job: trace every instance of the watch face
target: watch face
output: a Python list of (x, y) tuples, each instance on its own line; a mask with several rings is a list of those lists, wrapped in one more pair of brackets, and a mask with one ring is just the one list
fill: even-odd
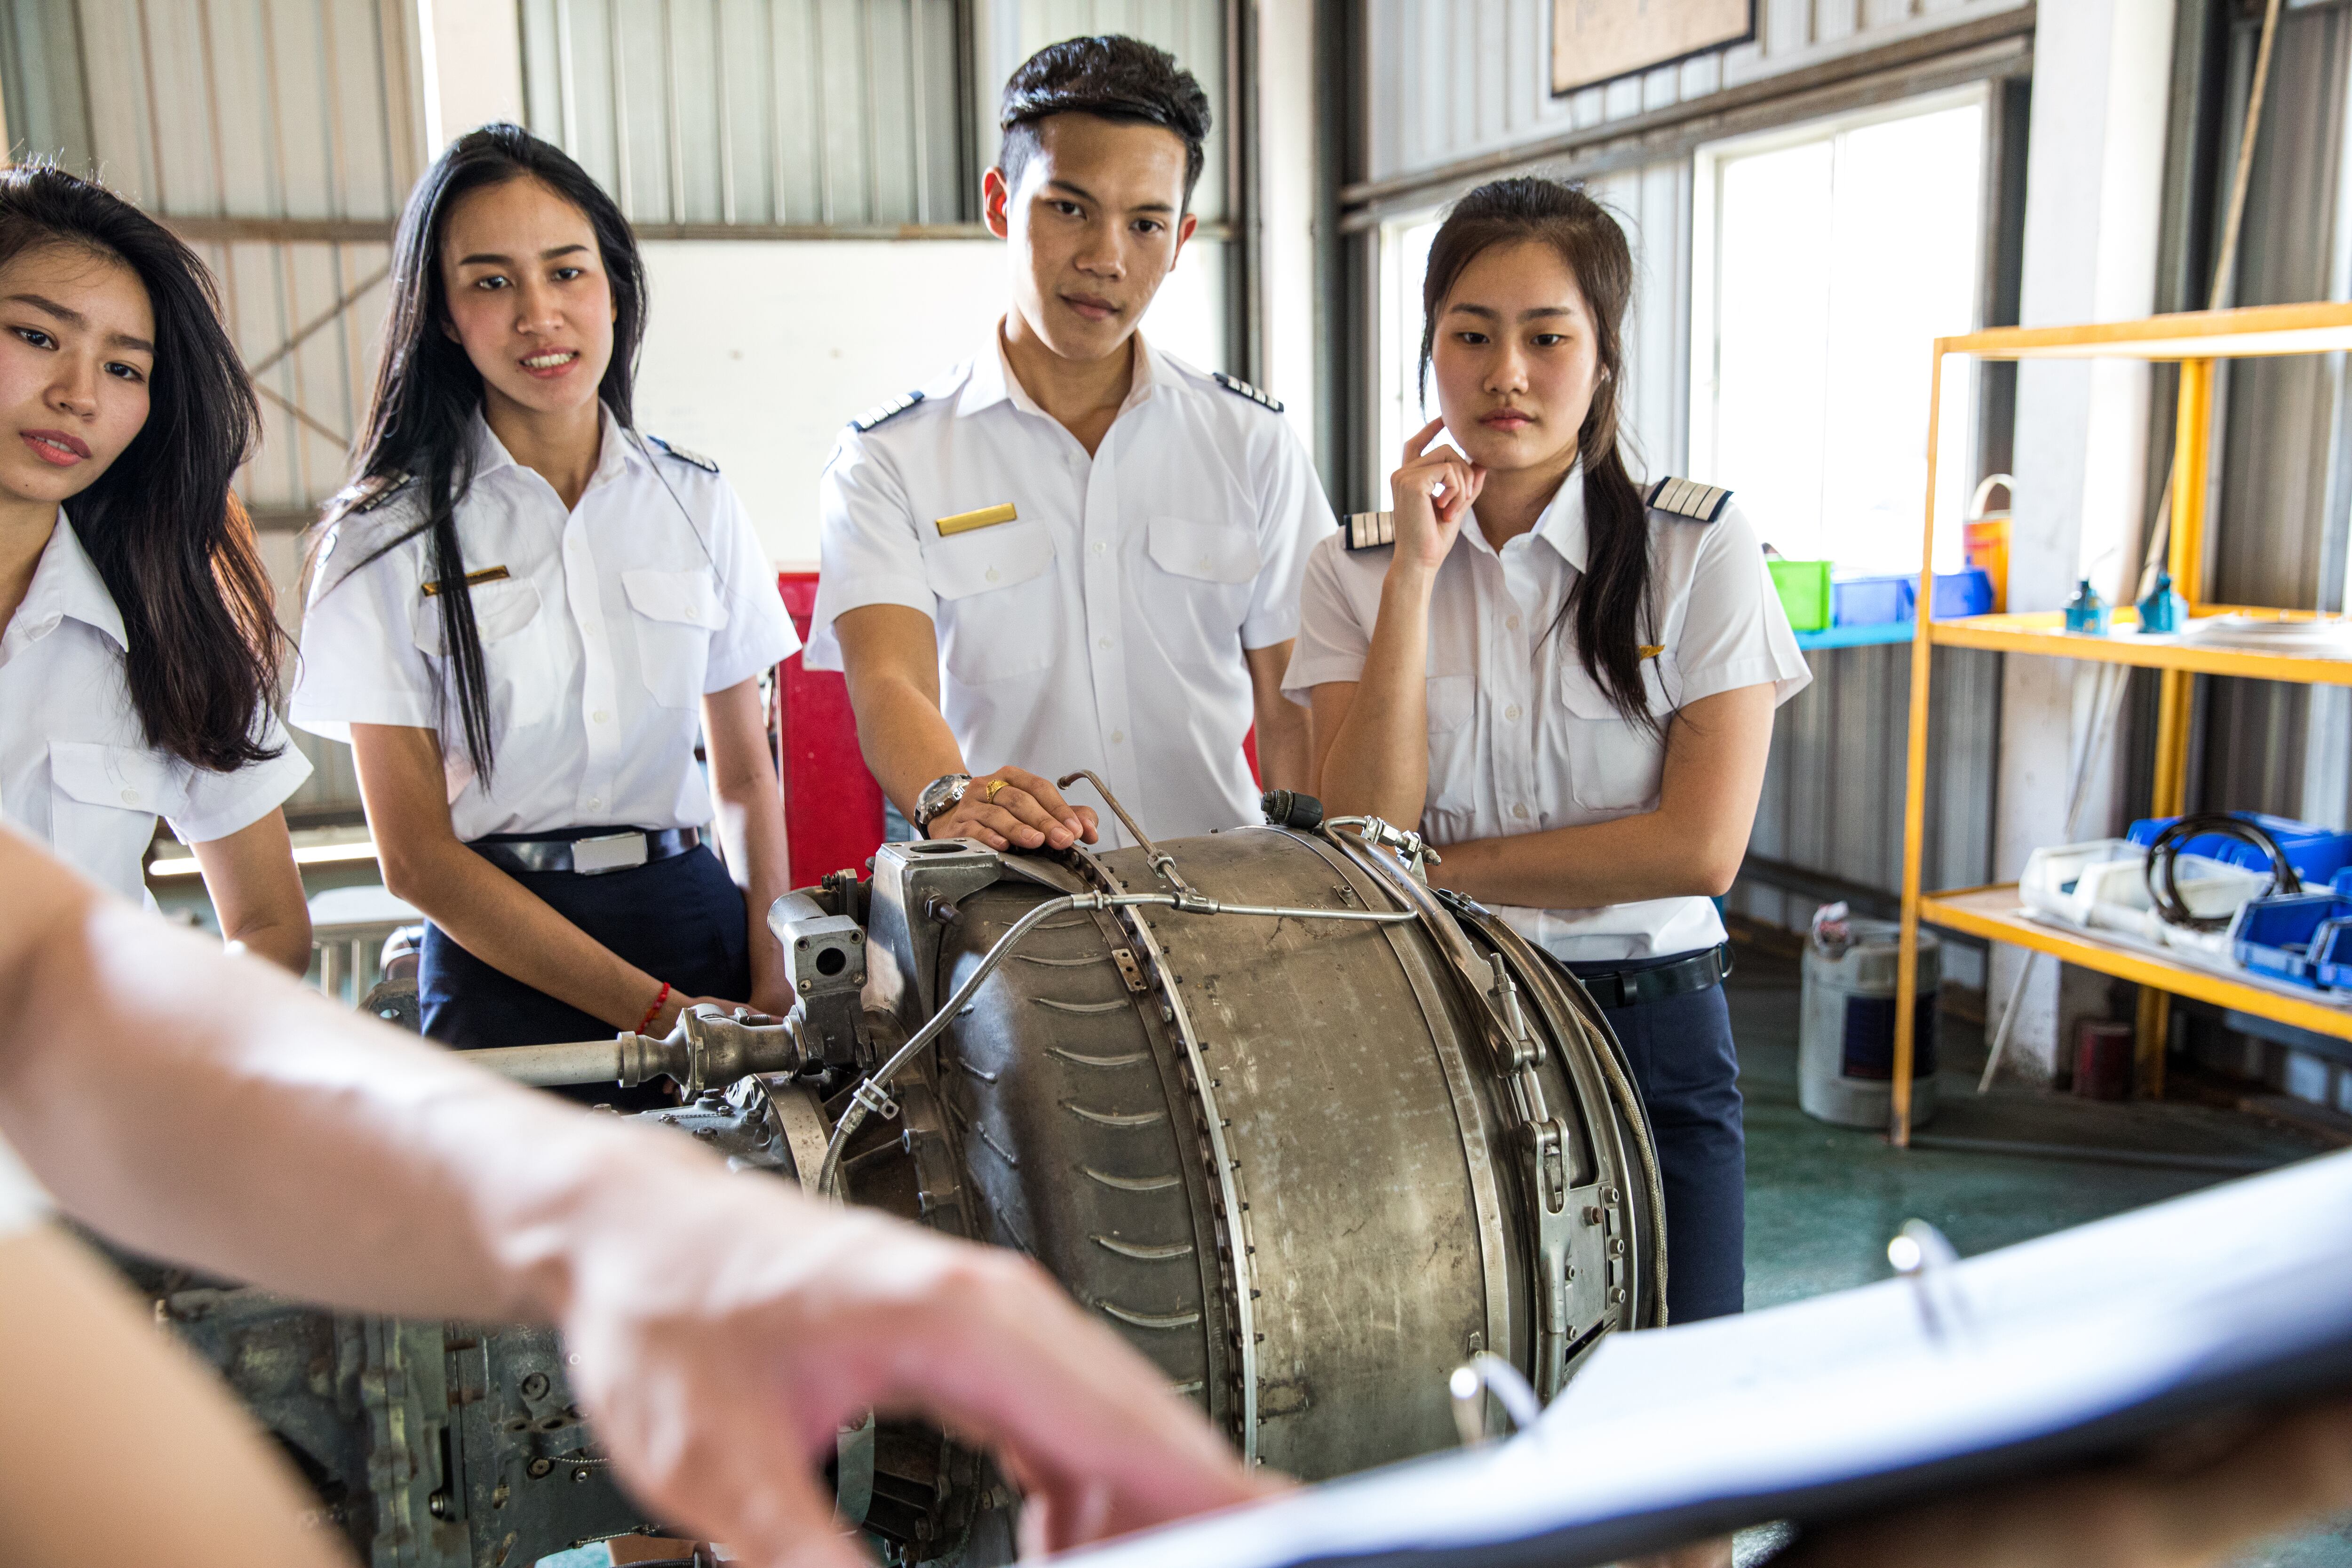
[(919, 800), (916, 825), (919, 828), (927, 829), (929, 824), (960, 800), (964, 787), (969, 782), (969, 775), (950, 774), (935, 780), (926, 787)]

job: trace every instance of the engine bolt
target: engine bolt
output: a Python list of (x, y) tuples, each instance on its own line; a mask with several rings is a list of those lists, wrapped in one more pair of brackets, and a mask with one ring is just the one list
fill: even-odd
[(552, 1462), (544, 1458), (531, 1459), (527, 1468), (527, 1473), (530, 1478), (534, 1479), (545, 1478), (552, 1469)]

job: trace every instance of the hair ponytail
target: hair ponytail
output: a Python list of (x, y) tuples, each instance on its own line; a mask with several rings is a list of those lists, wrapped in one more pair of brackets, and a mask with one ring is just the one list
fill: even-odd
[(1525, 176), (1491, 182), (1470, 192), (1450, 211), (1430, 246), (1423, 286), (1424, 328), (1420, 358), (1420, 385), (1424, 397), (1439, 314), (1454, 284), (1472, 260), (1493, 246), (1537, 241), (1552, 247), (1578, 281), (1594, 328), (1599, 374), (1578, 438), (1587, 522), (1587, 565), (1547, 637), (1572, 619), (1579, 660), (1615, 709), (1631, 723), (1658, 731), (1643, 678), (1641, 647), (1654, 629), (1647, 505), (1623, 463), (1616, 391), (1623, 382), (1622, 329), (1634, 279), (1630, 247), (1617, 221), (1580, 187), (1545, 178)]
[(464, 349), (444, 330), (448, 315), (438, 259), (446, 220), (458, 197), (524, 176), (536, 179), (583, 213), (594, 232), (616, 309), (612, 353), (598, 394), (624, 429), (634, 426), (633, 384), (646, 315), (644, 272), (634, 233), (613, 199), (565, 153), (518, 126), (499, 122), (471, 132), (452, 143), (418, 183), (405, 205), (396, 235), (383, 349), (352, 495), (368, 487), (413, 480), (421, 487), (424, 520), (373, 548), (336, 580), (339, 584), (420, 533), (427, 539), (427, 575), (435, 589), (466, 752), (478, 779), (488, 781), (494, 763), (485, 655), (472, 606), (455, 514), (474, 479), (468, 430), (482, 398), (482, 381)]

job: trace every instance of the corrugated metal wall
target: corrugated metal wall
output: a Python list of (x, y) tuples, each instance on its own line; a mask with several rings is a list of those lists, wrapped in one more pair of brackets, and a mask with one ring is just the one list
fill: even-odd
[(1369, 36), (1371, 75), (1368, 179), (1385, 180), (1571, 130), (1624, 119), (1971, 16), (2018, 8), (2021, 0), (1755, 0), (1756, 39), (1558, 98), (1551, 94), (1550, 0), (1370, 0)]
[(961, 133), (961, 52), (955, 0), (523, 0), (522, 38), (528, 119), (533, 131), (566, 147), (641, 226), (880, 226), (959, 224), (972, 215)]
[[(1225, 0), (981, 0), (971, 6), (969, 81), (957, 0), (523, 0), (522, 21), (526, 99), (531, 129), (564, 146), (612, 192), (640, 227), (802, 227), (844, 230), (963, 225), (978, 221), (977, 173), (995, 158), (997, 94), (1008, 74), (1040, 46), (1081, 33), (1128, 32), (1171, 50), (1201, 80), (1222, 128), (1226, 108)], [(1225, 216), (1226, 163), (1222, 134), (1213, 139), (1193, 210), (1207, 222)]]
[[(71, 170), (100, 173), (114, 188), (180, 229), (215, 274), (229, 330), (263, 395), (264, 439), (240, 479), (240, 491), (264, 528), (264, 546), (282, 591), (296, 574), (296, 529), (341, 484), (373, 373), (375, 324), (383, 313), (388, 230), (415, 173), (404, 6), (391, 0), (12, 0), (0, 12), (0, 77), (14, 153), (53, 155)], [(319, 771), (289, 806), (298, 815), (355, 813), (359, 800), (344, 747), (297, 737)]]
[[(1771, 755), (1750, 847), (1752, 854), (1832, 879), (1895, 894), (1902, 883), (1902, 823), (1912, 648), (1897, 645), (1815, 652), (1808, 656), (1814, 682), (1778, 711)], [(1992, 879), (1992, 746), (1999, 727), (2000, 655), (1945, 648), (1935, 653), (1924, 877), (1929, 888), (1974, 887)], [(1817, 901), (1750, 880), (1734, 892), (1729, 906), (1763, 921), (1803, 927)]]
[[(2346, 355), (2232, 363), (2225, 367), (2218, 510), (2209, 538), (2209, 596), (2223, 602), (2333, 610), (2344, 607), (2347, 527), (2352, 521), (2352, 397), (2347, 397)], [(2352, 299), (2352, 205), (2345, 200), (2347, 80), (2352, 80), (2352, 13), (2333, 7), (2284, 14), (2247, 209), (2235, 302), (2248, 304)], [(2265, 810), (2341, 827), (2352, 825), (2351, 694), (2338, 689), (2214, 679), (2202, 683), (2200, 764), (2191, 781), (2191, 802), (2217, 808)]]

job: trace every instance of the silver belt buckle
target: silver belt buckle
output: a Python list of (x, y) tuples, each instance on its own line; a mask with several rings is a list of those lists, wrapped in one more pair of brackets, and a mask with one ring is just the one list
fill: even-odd
[(592, 875), (644, 866), (649, 858), (646, 836), (641, 832), (630, 831), (574, 840), (572, 845), (572, 869), (576, 874)]

